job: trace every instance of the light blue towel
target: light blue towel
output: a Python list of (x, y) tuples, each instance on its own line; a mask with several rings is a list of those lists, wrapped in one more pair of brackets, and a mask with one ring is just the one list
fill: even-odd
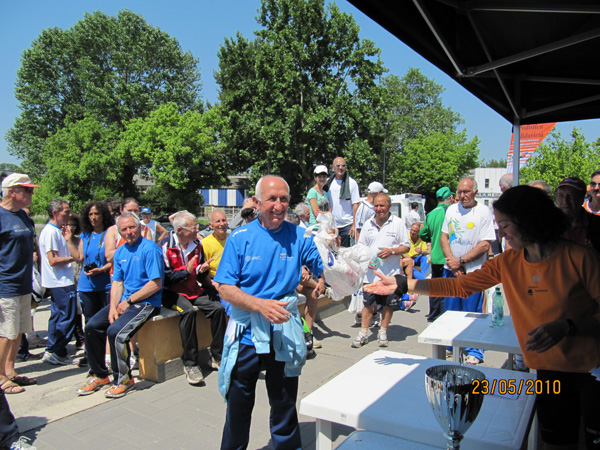
[(257, 354), (269, 354), (272, 345), (275, 355), (275, 359), (285, 363), (285, 375), (289, 377), (299, 376), (306, 361), (307, 351), (302, 324), (297, 305), (298, 299), (297, 293), (293, 291), (280, 300), (289, 303), (286, 308), (292, 315), (287, 322), (280, 324), (274, 324), (271, 332), (271, 323), (261, 313), (253, 313), (231, 306), (231, 315), (225, 337), (223, 354), (218, 374), (219, 390), (226, 401), (231, 379), (231, 373), (237, 361), (240, 339), (249, 324), (251, 325), (251, 335)]

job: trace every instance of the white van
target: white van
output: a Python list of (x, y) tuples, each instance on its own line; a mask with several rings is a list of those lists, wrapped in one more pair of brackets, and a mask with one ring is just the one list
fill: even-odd
[(407, 194), (390, 195), (392, 203), (391, 213), (401, 218), (406, 218), (411, 209), (410, 204), (414, 202), (418, 203), (418, 207), (417, 211), (421, 218), (421, 222), (424, 222), (425, 218), (425, 195), (412, 193), (405, 193)]

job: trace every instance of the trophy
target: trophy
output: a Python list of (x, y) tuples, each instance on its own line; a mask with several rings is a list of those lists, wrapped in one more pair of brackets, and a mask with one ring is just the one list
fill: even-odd
[(436, 418), (443, 430), (447, 441), (447, 450), (458, 449), (464, 434), (475, 420), (480, 410), (484, 396), (479, 392), (473, 393), (473, 380), (485, 381), (485, 376), (481, 371), (468, 367), (452, 365), (437, 365), (426, 370), (425, 383), (427, 396)]

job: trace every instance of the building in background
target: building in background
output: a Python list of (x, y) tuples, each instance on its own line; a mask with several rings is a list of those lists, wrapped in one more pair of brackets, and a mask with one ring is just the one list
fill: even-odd
[(501, 193), (499, 185), (499, 181), (502, 176), (507, 173), (507, 168), (480, 168), (482, 167), (471, 170), (469, 175), (473, 177), (477, 183), (478, 187), (478, 194), (475, 200), (491, 208), (494, 201), (500, 197)]

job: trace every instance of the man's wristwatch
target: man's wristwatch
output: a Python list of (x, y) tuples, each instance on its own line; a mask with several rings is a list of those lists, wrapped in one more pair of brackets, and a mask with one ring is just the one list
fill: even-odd
[(461, 265), (467, 264), (466, 263), (466, 262), (463, 257), (460, 257), (460, 261), (459, 259)]
[(392, 249), (391, 252), (392, 255), (395, 255), (396, 254), (395, 250)]
[(134, 303), (131, 301), (131, 297), (127, 297), (125, 300), (128, 305), (130, 306)]

